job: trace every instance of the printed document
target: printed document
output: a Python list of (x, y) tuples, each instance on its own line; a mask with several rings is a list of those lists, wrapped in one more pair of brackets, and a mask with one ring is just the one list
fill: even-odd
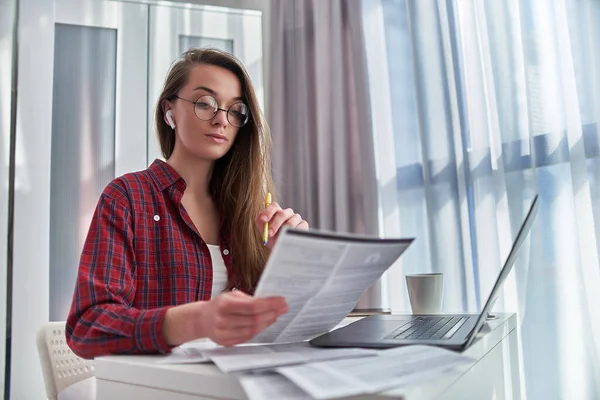
[(349, 358), (358, 358), (378, 355), (378, 350), (355, 348), (320, 348), (311, 346), (306, 342), (282, 344), (252, 344), (227, 347), (222, 347), (211, 341), (210, 340), (191, 342), (176, 348), (167, 356), (158, 360), (158, 364), (188, 364), (212, 362), (223, 372), (227, 373), (247, 371), (268, 370), (276, 367), (322, 361)]
[(157, 363), (162, 364), (193, 364), (197, 363), (210, 362), (210, 360), (204, 353), (204, 351), (217, 348), (217, 344), (209, 340), (200, 340), (196, 341), (185, 343), (180, 346), (173, 349), (172, 352), (165, 357), (158, 360)]
[(202, 351), (203, 356), (210, 360), (222, 371), (226, 373), (265, 369), (270, 369), (281, 366), (307, 363), (320, 361), (375, 356), (379, 353), (375, 350), (355, 348), (319, 348), (310, 346), (306, 341), (301, 343), (248, 346), (222, 347)]
[(281, 399), (292, 400), (310, 400), (314, 398), (303, 391), (293, 383), (286, 378), (274, 372), (268, 372), (264, 373), (254, 374), (249, 373), (236, 375), (249, 400)]
[(429, 346), (416, 345), (378, 351), (379, 357), (371, 357), (362, 359), (358, 362), (354, 360), (340, 360), (277, 368), (275, 370), (293, 382), (303, 391), (318, 399), (325, 399), (369, 393), (374, 393), (394, 388), (408, 387), (434, 381), (450, 374), (459, 374), (475, 362), (472, 358), (463, 355), (446, 349)]
[(363, 292), (373, 284), (388, 268), (394, 264), (414, 239), (385, 239), (346, 234), (330, 233), (315, 231), (300, 231), (284, 229), (280, 234), (256, 289), (255, 297), (282, 296), (288, 301), (289, 312), (279, 318), (276, 322), (253, 339), (252, 343), (279, 343), (304, 341), (329, 331), (352, 311)]
[[(308, 394), (286, 378), (279, 374), (272, 372), (266, 372), (262, 373), (245, 373), (236, 375), (249, 400), (270, 400), (274, 399), (297, 400), (305, 400), (314, 399), (314, 397)], [(378, 394), (368, 394), (368, 400), (388, 400), (401, 398), (402, 396)], [(358, 399), (362, 399), (365, 397), (352, 397)]]

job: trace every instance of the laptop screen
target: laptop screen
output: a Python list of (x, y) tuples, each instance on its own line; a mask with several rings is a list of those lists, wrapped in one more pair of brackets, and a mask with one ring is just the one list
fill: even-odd
[(527, 237), (532, 225), (538, 209), (538, 195), (535, 195), (527, 215), (514, 241), (505, 263), (498, 277), (482, 311), (470, 335), (468, 342), (466, 344), (466, 348), (470, 345), (481, 328), (500, 293), (502, 286), (508, 275), (511, 271), (516, 259), (518, 251)]

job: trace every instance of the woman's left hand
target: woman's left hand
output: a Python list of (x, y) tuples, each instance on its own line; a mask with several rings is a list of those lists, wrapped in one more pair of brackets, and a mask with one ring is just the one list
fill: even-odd
[(267, 244), (270, 248), (274, 245), (279, 232), (282, 226), (286, 225), (292, 228), (302, 230), (309, 230), (309, 225), (300, 215), (296, 213), (290, 208), (282, 209), (277, 203), (273, 202), (256, 216), (255, 223), (262, 237), (265, 222), (268, 222), (268, 240)]

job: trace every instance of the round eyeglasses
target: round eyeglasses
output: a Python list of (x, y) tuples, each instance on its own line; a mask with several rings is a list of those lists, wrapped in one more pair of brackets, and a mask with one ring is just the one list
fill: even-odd
[(225, 111), (228, 122), (233, 126), (239, 128), (243, 127), (249, 121), (249, 110), (247, 105), (242, 102), (233, 103), (228, 109), (219, 108), (216, 99), (208, 95), (203, 95), (195, 101), (188, 100), (175, 95), (175, 97), (190, 103), (194, 104), (194, 114), (201, 120), (208, 121), (213, 119), (219, 111)]

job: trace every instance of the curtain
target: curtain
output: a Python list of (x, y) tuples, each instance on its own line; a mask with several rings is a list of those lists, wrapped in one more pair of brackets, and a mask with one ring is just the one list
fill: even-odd
[[(311, 227), (323, 230), (378, 235), (377, 186), (372, 172), (375, 167), (369, 93), (360, 0), (272, 0), (271, 7), (270, 31), (271, 37), (268, 91), (267, 114), (273, 137), (273, 173), (278, 192), (276, 199), (283, 207), (291, 207), (308, 221)], [(381, 308), (384, 297), (381, 291), (382, 285), (378, 283), (364, 294), (357, 308)]]
[(369, 173), (374, 167), (366, 69), (360, 11), (360, 1), (274, 0), (272, 5), (269, 98), (274, 100), (269, 102), (267, 112), (273, 137), (273, 171), (282, 205), (293, 207), (313, 226), (321, 229), (362, 233), (377, 233), (376, 186)]
[(534, 195), (539, 194), (540, 207), (537, 218), (494, 310), (518, 312), (522, 370), (526, 384), (522, 396), (534, 399), (588, 399), (600, 397), (600, 196), (598, 182), (600, 175), (600, 2), (593, 0), (504, 0), (498, 1), (456, 0), (363, 0), (362, 13), (368, 65), (378, 189), (382, 232), (387, 236), (412, 236), (418, 238), (388, 275), (385, 283), (393, 311), (410, 311), (403, 278), (408, 272), (444, 272), (444, 311), (479, 311), (483, 306)]

